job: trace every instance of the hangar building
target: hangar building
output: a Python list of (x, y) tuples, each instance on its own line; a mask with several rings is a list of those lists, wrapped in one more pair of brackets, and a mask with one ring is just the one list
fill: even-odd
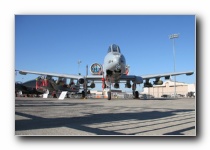
[[(152, 95), (156, 98), (160, 98), (161, 96), (166, 94), (167, 95), (172, 95), (170, 96), (174, 95), (174, 82), (170, 80), (165, 81), (162, 85), (153, 85), (153, 87), (147, 87), (143, 88), (143, 92), (140, 93), (143, 94), (147, 94)], [(195, 84), (188, 84), (181, 82), (176, 82), (176, 93), (179, 94), (184, 95), (182, 96), (187, 97), (188, 92), (195, 92)]]

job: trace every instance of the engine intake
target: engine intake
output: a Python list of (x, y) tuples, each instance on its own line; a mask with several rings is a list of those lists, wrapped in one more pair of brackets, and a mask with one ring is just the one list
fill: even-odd
[(85, 79), (81, 78), (78, 80), (80, 84), (84, 84), (84, 80)]

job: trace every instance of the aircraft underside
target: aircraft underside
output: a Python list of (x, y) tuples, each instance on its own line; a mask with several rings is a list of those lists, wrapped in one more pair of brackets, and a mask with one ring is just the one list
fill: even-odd
[[(120, 88), (119, 83), (119, 81), (121, 74), (117, 73), (113, 73), (115, 74), (112, 74), (112, 76), (110, 75), (106, 75), (105, 86), (108, 90), (107, 92), (108, 100), (111, 100), (111, 92), (112, 82), (115, 89), (116, 88)], [(125, 86), (126, 88), (130, 88), (132, 87), (133, 95), (133, 98), (137, 98), (139, 97), (139, 93), (140, 92), (136, 91), (136, 85), (134, 82), (131, 87), (131, 84), (129, 80), (127, 80)], [(102, 86), (103, 88), (103, 83)]]

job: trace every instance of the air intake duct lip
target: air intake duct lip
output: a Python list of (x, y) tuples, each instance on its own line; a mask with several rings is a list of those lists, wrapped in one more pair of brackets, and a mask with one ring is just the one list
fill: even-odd
[(84, 78), (81, 78), (77, 81), (81, 84), (84, 84)]

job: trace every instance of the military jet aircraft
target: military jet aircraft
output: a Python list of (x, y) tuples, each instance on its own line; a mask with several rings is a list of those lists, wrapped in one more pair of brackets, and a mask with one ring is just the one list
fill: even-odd
[(20, 92), (22, 92), (22, 94), (28, 94), (26, 95), (32, 94), (36, 94), (36, 95), (48, 93), (46, 94), (52, 94), (53, 97), (58, 97), (59, 92), (62, 91), (67, 91), (71, 93), (78, 93), (80, 89), (80, 84), (75, 84), (72, 79), (69, 84), (67, 84), (65, 78), (59, 78), (56, 81), (49, 76), (40, 76), (35, 79), (24, 82), (25, 83), (17, 82), (15, 84), (15, 93)]
[(36, 84), (36, 80), (31, 80), (23, 83), (21, 82), (16, 82), (15, 85), (15, 94), (18, 95), (16, 94), (21, 93), (21, 95), (26, 94), (28, 97), (30, 94), (34, 94), (38, 96), (38, 95), (43, 94), (47, 91), (36, 90), (35, 86), (34, 85)]
[[(119, 46), (115, 44), (113, 44), (109, 46), (107, 55), (105, 56), (103, 66), (97, 63), (93, 64), (91, 68), (92, 75), (88, 75), (84, 76), (82, 75), (62, 74), (52, 73), (40, 72), (32, 71), (18, 70), (20, 74), (26, 75), (27, 74), (34, 74), (45, 75), (49, 77), (55, 76), (53, 77), (67, 78), (78, 79), (79, 83), (82, 84), (86, 84), (88, 80), (89, 81), (92, 81), (90, 87), (94, 88), (95, 86), (94, 80), (95, 81), (102, 81), (102, 88), (106, 88), (107, 90), (108, 100), (111, 100), (111, 90), (112, 84), (114, 84), (114, 88), (119, 88), (119, 84), (121, 81), (125, 82), (125, 87), (130, 88), (132, 87), (133, 95), (134, 99), (139, 97), (139, 93), (136, 89), (136, 84), (142, 84), (144, 80), (144, 87), (150, 87), (154, 85), (159, 85), (164, 84), (162, 80), (159, 79), (162, 77), (166, 77), (164, 78), (169, 80), (170, 76), (183, 75), (181, 74), (191, 75), (195, 72), (192, 71), (178, 72), (169, 73), (157, 74), (140, 76), (136, 75), (128, 75), (127, 73), (127, 69), (126, 60), (123, 54), (122, 54)], [(148, 81), (151, 79), (156, 79), (153, 84)], [(132, 86), (131, 84), (132, 81)]]

